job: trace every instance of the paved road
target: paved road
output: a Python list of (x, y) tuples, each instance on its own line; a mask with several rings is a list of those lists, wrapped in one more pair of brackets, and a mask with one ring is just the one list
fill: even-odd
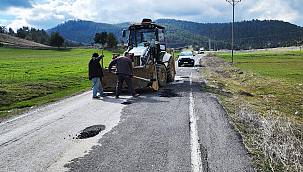
[[(252, 171), (250, 159), (237, 133), (233, 130), (228, 121), (224, 110), (215, 97), (201, 90), (201, 85), (203, 80), (200, 76), (199, 68), (191, 68), (181, 67), (177, 71), (176, 81), (158, 93), (144, 92), (139, 98), (130, 100), (133, 104), (121, 105), (124, 100), (116, 100), (110, 97), (98, 101), (90, 99), (90, 93), (86, 93), (37, 110), (13, 120), (0, 124), (0, 171), (62, 171), (66, 170), (73, 171)], [(72, 139), (85, 127), (100, 124), (105, 125), (106, 129), (97, 136), (86, 140)]]

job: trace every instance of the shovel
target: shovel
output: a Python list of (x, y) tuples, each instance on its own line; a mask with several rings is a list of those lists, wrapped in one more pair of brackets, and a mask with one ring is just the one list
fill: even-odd
[(141, 77), (137, 76), (133, 76), (133, 78), (139, 79), (144, 81), (151, 82), (152, 82), (152, 88), (156, 91), (160, 90), (159, 89), (158, 81), (155, 79), (148, 79)]

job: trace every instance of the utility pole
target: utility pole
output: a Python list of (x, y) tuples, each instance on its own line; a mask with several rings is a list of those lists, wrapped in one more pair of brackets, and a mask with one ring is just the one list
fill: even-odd
[(235, 19), (233, 18), (235, 18), (235, 14), (234, 10), (236, 5), (240, 2), (242, 1), (240, 0), (225, 0), (232, 5), (233, 9), (233, 14), (232, 29), (232, 46), (231, 44), (232, 48), (231, 46), (232, 50), (232, 64), (234, 60), (233, 61), (234, 57), (234, 23)]
[(209, 51), (211, 51), (211, 39), (209, 39)]
[(213, 48), (214, 51), (216, 51), (216, 38), (214, 34)]
[[(300, 44), (300, 56), (302, 56), (302, 46), (303, 46), (303, 40), (302, 40), (302, 37), (300, 36), (300, 43), (299, 43)], [(301, 34), (302, 35), (302, 34)]]

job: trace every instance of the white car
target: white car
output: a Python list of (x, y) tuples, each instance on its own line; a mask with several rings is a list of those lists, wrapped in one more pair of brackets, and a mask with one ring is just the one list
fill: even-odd
[(204, 54), (204, 48), (200, 48), (198, 52), (198, 54)]
[(178, 58), (178, 67), (181, 67), (182, 65), (187, 66), (193, 66), (195, 65), (195, 61), (193, 53), (190, 51), (185, 51), (181, 52)]

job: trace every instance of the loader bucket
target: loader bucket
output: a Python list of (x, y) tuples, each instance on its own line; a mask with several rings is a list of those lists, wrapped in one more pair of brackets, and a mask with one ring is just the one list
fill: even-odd
[[(137, 78), (133, 77), (133, 86), (135, 90), (144, 88), (152, 85), (152, 81), (155, 77), (156, 73), (155, 72), (155, 65), (151, 64), (153, 65), (139, 66), (133, 68), (134, 76), (137, 76)], [(111, 92), (115, 91), (116, 87), (117, 79), (116, 74), (112, 73), (105, 69), (104, 72), (103, 70), (104, 76), (102, 82), (103, 87), (104, 91)], [(127, 89), (127, 86), (125, 82), (122, 88)], [(141, 78), (143, 79), (138, 79)]]

